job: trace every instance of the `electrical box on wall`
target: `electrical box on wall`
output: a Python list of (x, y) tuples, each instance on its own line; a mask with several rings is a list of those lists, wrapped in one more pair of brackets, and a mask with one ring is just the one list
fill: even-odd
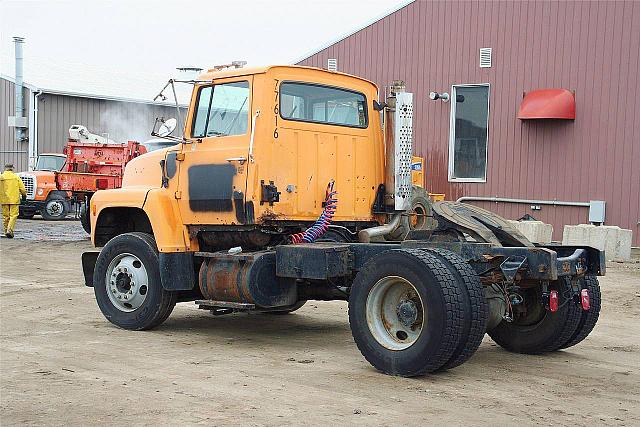
[(10, 127), (27, 128), (28, 124), (27, 117), (8, 116), (8, 126)]
[(605, 201), (597, 201), (591, 200), (589, 208), (589, 222), (592, 223), (601, 223), (601, 224), (605, 222)]

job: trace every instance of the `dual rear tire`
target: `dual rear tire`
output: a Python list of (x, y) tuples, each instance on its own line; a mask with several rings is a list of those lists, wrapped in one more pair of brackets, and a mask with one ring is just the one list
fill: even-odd
[(586, 338), (594, 328), (599, 316), (601, 296), (598, 281), (595, 276), (588, 276), (580, 280), (580, 289), (586, 289), (589, 295), (590, 303), (590, 309), (584, 310), (580, 305), (568, 279), (563, 279), (550, 283), (549, 289), (558, 291), (559, 301), (559, 309), (555, 312), (546, 310), (537, 288), (528, 289), (524, 297), (525, 309), (524, 314), (516, 317), (511, 322), (503, 321), (494, 328), (488, 331), (489, 336), (498, 344), (505, 349), (512, 352), (527, 354), (540, 354), (564, 349), (577, 344)]
[(405, 249), (395, 249), (378, 254), (368, 261), (354, 279), (349, 300), (349, 320), (355, 342), (363, 356), (377, 369), (388, 374), (409, 377), (451, 368), (464, 363), (478, 348), (486, 329), (487, 309), (482, 286), (477, 276), (463, 260), (452, 252), (437, 250)]
[[(487, 329), (488, 307), (483, 286), (474, 270), (458, 255), (442, 249), (395, 249), (383, 252), (371, 258), (356, 275), (349, 299), (349, 320), (354, 340), (361, 353), (375, 368), (387, 374), (410, 377), (453, 368), (466, 362), (477, 350)], [(593, 329), (598, 319), (600, 307), (600, 290), (596, 277), (588, 276), (579, 283), (589, 292), (591, 308), (584, 310), (569, 280), (563, 279), (550, 283), (549, 289), (559, 291), (559, 310), (550, 312), (543, 303), (539, 286), (526, 290), (523, 299), (527, 305), (524, 315), (515, 316), (512, 321), (504, 320), (487, 332), (493, 340), (508, 351), (529, 354), (538, 354), (560, 350), (581, 342)]]

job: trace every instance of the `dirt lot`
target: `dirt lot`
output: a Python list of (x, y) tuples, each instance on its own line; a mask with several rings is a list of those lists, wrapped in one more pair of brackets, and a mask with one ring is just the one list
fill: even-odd
[(80, 254), (91, 246), (77, 222), (19, 221), (16, 240), (0, 239), (0, 424), (170, 424), (315, 425), (320, 424), (423, 425), (425, 421), (479, 424), (640, 425), (640, 264), (610, 264), (607, 278), (603, 278), (603, 313), (594, 333), (584, 343), (565, 351), (537, 357), (506, 353), (487, 337), (477, 353), (467, 364), (445, 373), (414, 379), (395, 378), (378, 373), (361, 357), (350, 335), (345, 302), (309, 303), (294, 315), (240, 314), (214, 317), (188, 303), (179, 304), (167, 322), (156, 330), (136, 333), (117, 329), (104, 319), (95, 303), (92, 289), (84, 286), (79, 265)]

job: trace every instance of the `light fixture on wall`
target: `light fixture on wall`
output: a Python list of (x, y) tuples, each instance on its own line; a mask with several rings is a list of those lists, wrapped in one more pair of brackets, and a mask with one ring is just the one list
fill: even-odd
[(429, 98), (434, 101), (439, 99), (443, 101), (444, 102), (448, 102), (450, 98), (449, 94), (445, 92), (444, 93), (440, 93), (432, 91), (429, 95)]

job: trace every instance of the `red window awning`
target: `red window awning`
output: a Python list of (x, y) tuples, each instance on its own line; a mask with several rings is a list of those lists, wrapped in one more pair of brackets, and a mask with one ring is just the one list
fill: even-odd
[(518, 114), (518, 118), (523, 120), (538, 119), (575, 119), (575, 97), (573, 93), (566, 89), (538, 89), (526, 93), (522, 101)]

